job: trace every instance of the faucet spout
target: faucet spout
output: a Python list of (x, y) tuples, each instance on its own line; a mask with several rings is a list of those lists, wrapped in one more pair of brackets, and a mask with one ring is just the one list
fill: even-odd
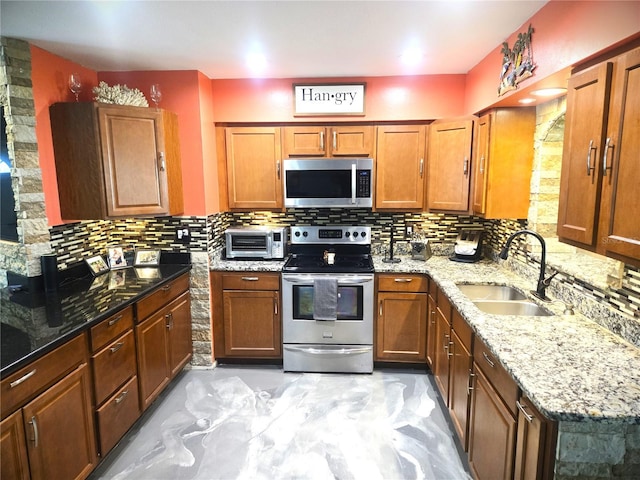
[(541, 250), (540, 271), (536, 289), (532, 294), (543, 301), (550, 301), (550, 299), (546, 296), (545, 291), (549, 285), (551, 280), (558, 272), (556, 272), (547, 279), (545, 279), (546, 259), (546, 244), (543, 237), (535, 231), (524, 229), (525, 230), (520, 230), (512, 234), (507, 240), (498, 257), (502, 259), (507, 259), (508, 255), (508, 250), (515, 237), (522, 235), (530, 235), (536, 238), (540, 243), (542, 248)]

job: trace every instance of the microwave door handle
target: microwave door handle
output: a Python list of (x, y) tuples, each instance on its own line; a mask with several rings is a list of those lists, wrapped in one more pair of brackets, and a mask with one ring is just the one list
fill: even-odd
[(356, 203), (356, 163), (352, 163), (351, 170), (352, 175), (351, 176), (351, 182), (352, 196), (351, 203), (355, 205)]

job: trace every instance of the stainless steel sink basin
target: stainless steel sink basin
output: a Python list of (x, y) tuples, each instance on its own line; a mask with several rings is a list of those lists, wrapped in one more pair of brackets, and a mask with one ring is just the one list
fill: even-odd
[(495, 300), (474, 300), (473, 303), (483, 312), (495, 315), (528, 316), (553, 316), (554, 314), (548, 310), (530, 301), (516, 300), (505, 301)]
[(514, 288), (506, 285), (474, 284), (457, 284), (458, 288), (472, 301), (479, 300), (526, 300), (526, 296)]

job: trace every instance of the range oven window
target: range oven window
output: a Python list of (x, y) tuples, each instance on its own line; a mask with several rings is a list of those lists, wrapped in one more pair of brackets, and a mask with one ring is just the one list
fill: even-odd
[[(359, 321), (363, 320), (363, 287), (360, 285), (348, 285), (342, 286), (338, 285), (338, 291), (337, 314), (337, 320), (352, 320)], [(293, 318), (313, 320), (314, 290), (313, 285), (293, 285)]]

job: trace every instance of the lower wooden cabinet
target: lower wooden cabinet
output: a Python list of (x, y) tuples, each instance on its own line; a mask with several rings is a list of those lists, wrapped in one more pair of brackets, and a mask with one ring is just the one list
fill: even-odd
[(379, 361), (387, 361), (421, 363), (426, 363), (427, 296), (428, 279), (421, 275), (393, 275), (381, 274), (376, 277), (378, 314), (376, 321), (376, 348), (375, 359)]
[(426, 358), (427, 364), (431, 369), (433, 371), (435, 363), (436, 337), (437, 306), (436, 302), (437, 294), (437, 285), (433, 280), (429, 279), (429, 285), (427, 309), (428, 317), (427, 315), (426, 348)]
[(99, 436), (100, 450), (103, 456), (113, 448), (122, 437), (140, 416), (140, 411), (138, 391), (138, 377), (134, 376), (120, 388), (101, 406), (96, 410), (96, 414), (99, 432)]
[(451, 350), (452, 341), (450, 320), (451, 314), (451, 305), (447, 298), (439, 291), (437, 296), (436, 311), (435, 338), (435, 348), (433, 372), (436, 383), (445, 402), (448, 407), (449, 389), (449, 378)]
[(22, 410), (18, 410), (0, 423), (0, 478), (4, 479), (27, 480), (30, 478), (26, 443), (26, 439), (24, 431)]
[(452, 422), (464, 450), (468, 450), (468, 422), (470, 407), (470, 400), (473, 358), (471, 354), (472, 342), (472, 333), (471, 328), (454, 308), (452, 315), (452, 322), (450, 351), (449, 392), (448, 406)]
[(254, 358), (273, 359), (282, 357), (282, 344), (280, 302), (280, 274), (260, 272), (243, 273), (233, 272), (211, 272), (215, 349), (215, 358)]
[(27, 446), (31, 477), (33, 479), (67, 479), (86, 478), (95, 467), (97, 463), (96, 443), (91, 396), (90, 376), (88, 366), (84, 364), (22, 408), (24, 427), (27, 437)]
[(554, 478), (555, 449), (557, 438), (557, 425), (543, 416), (533, 405), (527, 397), (521, 397), (517, 404), (518, 408), (517, 432), (514, 477), (515, 480), (549, 480)]

